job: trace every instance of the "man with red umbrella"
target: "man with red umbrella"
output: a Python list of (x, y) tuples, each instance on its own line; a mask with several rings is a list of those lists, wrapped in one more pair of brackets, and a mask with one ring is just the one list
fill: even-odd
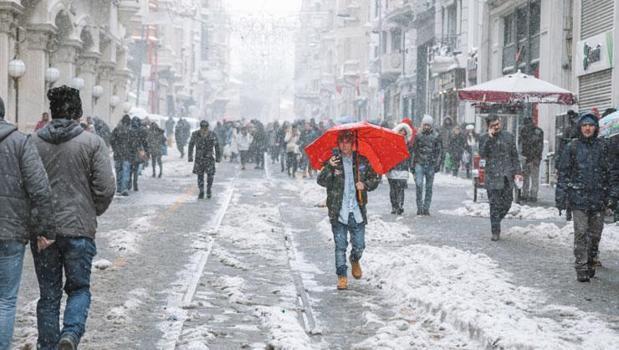
[(333, 150), (333, 156), (326, 162), (317, 179), (318, 184), (327, 189), (327, 207), (334, 237), (336, 270), (338, 277), (337, 289), (342, 290), (347, 288), (348, 283), (347, 276), (346, 252), (348, 245), (347, 235), (350, 231), (352, 248), (350, 259), (353, 277), (359, 280), (362, 276), (360, 262), (365, 246), (364, 234), (367, 221), (366, 207), (367, 201), (367, 192), (376, 189), (380, 182), (380, 176), (375, 172), (367, 158), (353, 151), (353, 146), (356, 142), (355, 132), (349, 130), (339, 131), (337, 139), (337, 148)]

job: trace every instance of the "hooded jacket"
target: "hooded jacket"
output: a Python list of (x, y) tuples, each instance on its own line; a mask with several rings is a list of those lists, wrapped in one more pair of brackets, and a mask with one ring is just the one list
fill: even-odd
[(16, 127), (4, 121), (2, 117), (4, 111), (0, 109), (0, 179), (4, 179), (0, 183), (0, 241), (9, 240), (25, 242), (30, 239), (40, 235), (44, 236), (54, 241), (56, 232), (53, 217), (52, 197), (47, 175), (35, 147), (29, 137), (18, 131)]
[(108, 151), (104, 141), (99, 136), (84, 131), (76, 121), (65, 119), (53, 119), (49, 125), (39, 131), (33, 138), (48, 175), (53, 195), (53, 204), (55, 211), (55, 220), (58, 235), (64, 237), (88, 237), (94, 239), (97, 226), (96, 217), (104, 213), (112, 201), (115, 191), (115, 182)]
[[(597, 118), (590, 114), (585, 114), (578, 122), (579, 137), (568, 144), (564, 154), (561, 158), (558, 170), (558, 181), (556, 189), (556, 203), (558, 208), (566, 208), (568, 203), (571, 209), (595, 212), (599, 212), (605, 209), (609, 188), (609, 169), (607, 157), (607, 143), (603, 140), (598, 138), (599, 126)], [(593, 122), (596, 128), (595, 134), (587, 139), (580, 131), (581, 126), (587, 122)]]
[[(387, 174), (387, 179), (398, 180), (407, 180), (409, 175), (410, 167), (411, 169), (412, 161), (411, 163), (413, 153), (411, 145), (407, 141), (407, 146), (409, 153), (409, 157), (405, 159), (391, 169)], [(394, 127), (393, 131), (398, 133), (402, 130), (404, 130), (406, 134), (405, 136), (405, 140), (411, 140), (413, 132), (411, 128), (408, 124), (404, 123), (400, 123)]]

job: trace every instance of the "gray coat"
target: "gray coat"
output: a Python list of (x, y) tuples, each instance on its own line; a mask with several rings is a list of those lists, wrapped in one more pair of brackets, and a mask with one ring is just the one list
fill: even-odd
[(0, 180), (0, 231), (0, 240), (15, 240), (25, 242), (34, 237), (29, 237), (29, 232), (46, 237), (51, 240), (55, 239), (55, 232), (50, 188), (47, 175), (35, 147), (29, 137), (18, 131), (16, 127), (0, 119)]
[(481, 158), (485, 159), (486, 163), (485, 168), (485, 183), (486, 189), (495, 190), (500, 190), (504, 188), (506, 178), (513, 188), (514, 182), (514, 175), (521, 173), (521, 168), (519, 160), (518, 151), (513, 137), (511, 133), (502, 130), (499, 134), (492, 138), (487, 134), (481, 136), (479, 144), (479, 151)]
[(44, 165), (47, 171), (53, 195), (53, 203), (55, 210), (55, 219), (58, 230), (57, 235), (64, 237), (88, 237), (94, 239), (97, 226), (96, 217), (104, 213), (112, 201), (115, 191), (115, 182), (108, 150), (103, 140), (97, 135), (84, 131), (75, 121), (63, 119), (55, 119), (47, 126), (39, 131), (34, 140)]

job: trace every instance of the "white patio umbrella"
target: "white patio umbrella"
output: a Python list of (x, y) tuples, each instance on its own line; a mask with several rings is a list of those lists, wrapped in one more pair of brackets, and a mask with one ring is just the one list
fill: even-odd
[(458, 95), (460, 100), (474, 102), (511, 104), (516, 103), (542, 103), (571, 105), (576, 104), (576, 97), (572, 92), (518, 71), (517, 73), (511, 74), (486, 82), (470, 87), (459, 90)]

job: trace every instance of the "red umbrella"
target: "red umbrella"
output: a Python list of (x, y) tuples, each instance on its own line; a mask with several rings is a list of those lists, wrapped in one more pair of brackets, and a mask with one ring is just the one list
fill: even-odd
[(358, 153), (366, 157), (377, 174), (384, 174), (409, 156), (408, 150), (404, 138), (399, 134), (389, 129), (373, 125), (367, 122), (360, 122), (340, 125), (329, 129), (320, 137), (304, 149), (314, 169), (321, 169), (326, 161), (332, 157), (332, 150), (338, 146), (337, 142), (337, 138), (340, 132), (347, 130), (353, 131), (357, 135), (356, 146)]

